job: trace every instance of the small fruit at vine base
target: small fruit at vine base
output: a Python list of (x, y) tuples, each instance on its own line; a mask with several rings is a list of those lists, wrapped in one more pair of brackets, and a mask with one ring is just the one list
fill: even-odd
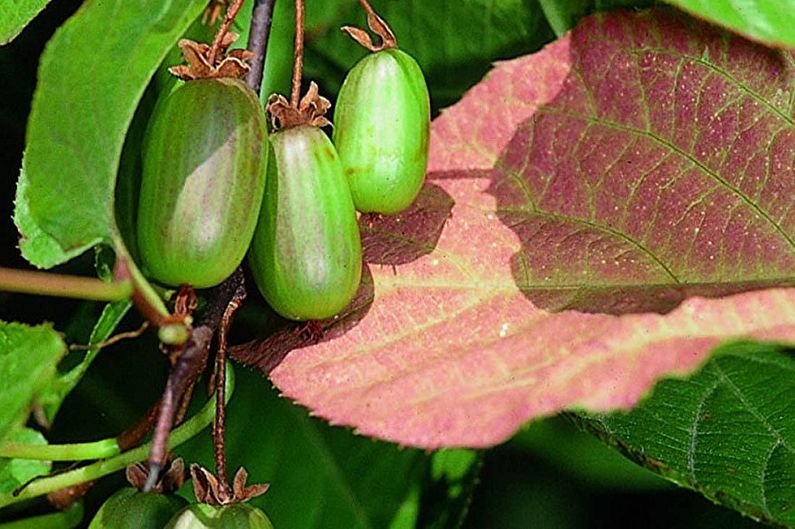
[(90, 523), (89, 529), (161, 529), (171, 519), (174, 514), (187, 505), (187, 501), (180, 496), (151, 493), (143, 493), (132, 487), (126, 487), (116, 492), (105, 501)]
[(335, 126), (333, 136), (345, 173), (349, 180), (354, 203), (359, 211), (391, 214), (404, 210), (413, 202), (423, 185), (428, 157), (430, 114), (429, 95), (423, 74), (417, 62), (408, 54), (396, 48), (388, 48), (368, 55), (353, 67), (346, 77), (338, 96), (334, 118)]
[(355, 210), (339, 159), (332, 143), (319, 128), (307, 124), (278, 130), (269, 137), (272, 149), (265, 196), (249, 259), (254, 278), (262, 294), (275, 311), (287, 318), (295, 320), (312, 320), (328, 318), (338, 313), (350, 303), (356, 293), (361, 277), (362, 255), (360, 238)]
[(158, 103), (147, 131), (144, 143), (142, 177), (137, 224), (139, 248), (144, 272), (159, 282), (173, 286), (188, 284), (199, 289), (214, 286), (230, 275), (244, 258), (254, 232), (264, 189), (267, 163), (267, 127), (265, 115), (257, 96), (242, 80), (224, 78), (189, 81)]
[(166, 525), (164, 529), (274, 529), (270, 520), (261, 510), (248, 504), (237, 503), (224, 506), (217, 507), (206, 504), (192, 504), (176, 514)]

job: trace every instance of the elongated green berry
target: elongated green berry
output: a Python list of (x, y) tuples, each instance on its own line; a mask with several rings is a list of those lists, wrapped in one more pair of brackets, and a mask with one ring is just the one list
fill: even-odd
[(259, 509), (251, 505), (242, 503), (238, 503), (217, 507), (206, 504), (194, 504), (185, 508), (174, 516), (165, 527), (165, 529), (273, 529), (273, 525), (267, 516)]
[(284, 317), (295, 320), (323, 319), (335, 315), (350, 303), (358, 287), (361, 275), (361, 243), (355, 211), (346, 180), (333, 144), (320, 129), (306, 124), (274, 132), (269, 139), (272, 147), (265, 197), (250, 253), (251, 268), (258, 287), (272, 308)]
[(416, 61), (408, 54), (396, 48), (389, 48), (370, 54), (354, 66), (348, 74), (339, 93), (335, 113), (333, 139), (349, 181), (355, 205), (361, 211), (389, 214), (398, 212), (408, 207), (414, 200), (423, 184), (427, 165), (430, 116), (428, 91), (422, 71)]
[(160, 529), (171, 519), (174, 514), (187, 505), (187, 501), (179, 496), (140, 492), (136, 489), (128, 487), (116, 492), (105, 501), (89, 525), (89, 529)]
[(203, 79), (188, 82), (159, 103), (148, 128), (143, 150), (143, 168), (137, 228), (139, 247), (144, 271), (159, 282), (169, 285), (189, 284), (199, 289), (216, 285), (230, 275), (243, 259), (253, 235), (264, 189), (267, 163), (267, 128), (265, 115), (255, 93), (244, 82), (234, 79)]

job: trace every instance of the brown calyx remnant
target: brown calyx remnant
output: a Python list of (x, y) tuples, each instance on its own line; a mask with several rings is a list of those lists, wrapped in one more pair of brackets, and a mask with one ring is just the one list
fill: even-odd
[[(186, 480), (187, 476), (184, 466), (184, 462), (182, 458), (178, 458), (167, 462), (151, 492), (160, 493), (171, 493), (176, 491), (183, 485)], [(145, 484), (148, 478), (148, 467), (143, 463), (137, 463), (127, 467), (125, 473), (126, 478), (129, 484), (139, 490), (143, 490)]]
[(190, 468), (190, 472), (193, 482), (195, 498), (199, 502), (217, 506), (245, 502), (268, 491), (269, 484), (245, 485), (249, 475), (243, 467), (239, 468), (234, 477), (231, 492), (221, 484), (216, 476), (208, 470), (194, 463)]
[(270, 94), (266, 108), (271, 115), (271, 121), (274, 129), (287, 128), (302, 125), (309, 125), (319, 127), (332, 125), (325, 115), (331, 107), (330, 101), (319, 94), (318, 86), (312, 81), (308, 90), (297, 106), (293, 106), (284, 96), (277, 94)]
[(211, 64), (210, 59), (211, 46), (204, 43), (199, 43), (186, 39), (181, 39), (178, 43), (187, 65), (180, 65), (169, 68), (169, 72), (179, 78), (186, 81), (198, 79), (221, 78), (233, 78), (240, 79), (246, 76), (250, 69), (248, 62), (255, 57), (253, 53), (244, 49), (235, 49), (227, 52), (228, 48), (237, 40), (238, 34), (230, 32), (225, 34), (219, 45), (219, 51), (218, 58)]
[(368, 25), (371, 31), (380, 37), (381, 42), (378, 45), (374, 44), (368, 32), (359, 28), (352, 26), (344, 26), (340, 29), (346, 33), (358, 43), (372, 52), (376, 52), (397, 47), (397, 41), (393, 32), (384, 19), (370, 9), (367, 15)]

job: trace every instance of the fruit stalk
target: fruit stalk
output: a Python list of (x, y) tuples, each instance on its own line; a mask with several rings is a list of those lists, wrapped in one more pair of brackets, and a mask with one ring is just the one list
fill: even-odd
[(224, 19), (213, 41), (210, 51), (208, 59), (211, 65), (215, 64), (221, 44), (231, 25), (243, 5), (244, 0), (235, 0), (233, 4), (227, 8)]
[(304, 0), (295, 0), (295, 33), (294, 56), (294, 64), (292, 80), (290, 104), (295, 108), (299, 106), (302, 75), (302, 70), (304, 43)]

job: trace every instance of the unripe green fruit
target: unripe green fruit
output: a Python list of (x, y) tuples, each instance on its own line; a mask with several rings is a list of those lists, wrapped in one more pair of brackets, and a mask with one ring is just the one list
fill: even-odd
[(140, 492), (136, 489), (128, 487), (118, 491), (105, 501), (90, 523), (89, 529), (161, 529), (171, 519), (174, 514), (187, 505), (187, 501), (179, 496)]
[(251, 268), (258, 287), (272, 308), (284, 317), (295, 320), (325, 319), (335, 315), (351, 302), (360, 282), (362, 261), (361, 244), (356, 215), (348, 186), (334, 146), (320, 129), (306, 124), (274, 132), (269, 139), (272, 147), (265, 197), (250, 253)]
[(220, 507), (216, 507), (205, 504), (192, 504), (175, 515), (164, 529), (274, 529), (268, 517), (260, 510), (250, 505), (238, 503)]
[(267, 162), (267, 127), (265, 115), (255, 93), (244, 82), (234, 79), (204, 79), (187, 82), (158, 104), (148, 129), (143, 151), (143, 167), (137, 229), (140, 255), (145, 273), (160, 282), (169, 285), (189, 284), (197, 288), (206, 288), (220, 283), (234, 271), (244, 257), (253, 235), (264, 190)]
[(348, 179), (356, 208), (362, 212), (395, 213), (406, 209), (415, 199), (423, 184), (427, 165), (430, 118), (429, 95), (422, 71), (416, 61), (408, 54), (396, 48), (371, 53), (354, 66), (348, 74), (339, 93), (335, 110), (333, 139)]

